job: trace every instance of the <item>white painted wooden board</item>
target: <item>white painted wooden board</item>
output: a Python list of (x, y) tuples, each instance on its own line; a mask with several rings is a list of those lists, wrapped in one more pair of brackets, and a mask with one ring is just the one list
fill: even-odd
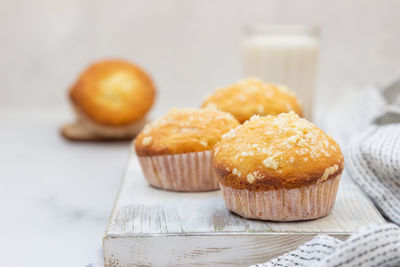
[(295, 248), (300, 244), (311, 239), (318, 234), (328, 234), (341, 239), (345, 239), (354, 231), (363, 226), (374, 223), (380, 224), (386, 222), (372, 204), (356, 185), (344, 174), (341, 181), (335, 206), (331, 214), (324, 218), (309, 221), (280, 223), (245, 219), (228, 211), (225, 207), (220, 191), (197, 193), (181, 193), (165, 191), (153, 188), (148, 185), (140, 169), (136, 155), (132, 153), (130, 157), (121, 189), (116, 201), (112, 214), (103, 239), (105, 266), (172, 266), (195, 265), (224, 266), (244, 266), (265, 261)]

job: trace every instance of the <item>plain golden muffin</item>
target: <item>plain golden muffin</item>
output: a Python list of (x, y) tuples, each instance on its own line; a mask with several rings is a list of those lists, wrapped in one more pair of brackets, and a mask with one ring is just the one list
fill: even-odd
[(216, 110), (196, 109), (171, 109), (171, 110), (164, 116), (147, 125), (137, 137), (134, 142), (135, 147), (143, 173), (149, 184), (155, 187), (167, 190), (193, 192), (215, 190), (219, 189), (219, 183), (213, 166), (212, 157), (212, 149), (217, 142), (221, 139), (222, 135), (240, 124), (231, 114)]
[(100, 125), (115, 127), (123, 127), (142, 120), (153, 104), (156, 92), (152, 80), (142, 69), (135, 65), (125, 61), (119, 60), (104, 60), (96, 63), (92, 65), (81, 74), (77, 81), (72, 87), (70, 91), (70, 97), (79, 114), (84, 116), (91, 121)]
[(240, 124), (231, 114), (217, 110), (209, 109), (205, 109), (173, 108), (164, 116), (145, 126), (141, 133), (137, 137), (134, 142), (137, 154), (140, 156), (153, 155), (161, 155), (185, 153), (196, 152), (211, 150), (216, 143), (221, 139), (222, 135)]
[(263, 116), (268, 115), (279, 115), (277, 114), (293, 111), (301, 116), (303, 115), (302, 107), (293, 92), (292, 92), (286, 87), (281, 85), (267, 84), (256, 78), (247, 78), (224, 88), (219, 88), (202, 103), (202, 108), (215, 108), (232, 114), (238, 121), (242, 123), (249, 119), (254, 115), (258, 114)]
[(277, 188), (294, 188), (319, 182), (336, 176), (343, 171), (343, 157), (339, 145), (330, 137), (310, 122), (300, 118), (293, 112), (273, 116), (260, 117), (255, 116), (241, 126), (234, 129), (226, 134), (214, 149), (214, 159), (217, 172), (221, 178), (221, 183), (239, 189), (266, 190)]
[(332, 210), (340, 177), (344, 167), (344, 160), (339, 145), (329, 136), (310, 122), (301, 118), (293, 112), (272, 116), (261, 117), (256, 115), (240, 126), (225, 134), (220, 141), (214, 148), (214, 164), (226, 204), (229, 209), (247, 218), (254, 218), (266, 220), (287, 221), (311, 219), (326, 216)]

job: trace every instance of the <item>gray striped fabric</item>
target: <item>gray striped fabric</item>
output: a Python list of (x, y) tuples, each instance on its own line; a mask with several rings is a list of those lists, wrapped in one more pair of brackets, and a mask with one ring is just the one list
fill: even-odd
[(400, 227), (393, 224), (386, 224), (382, 225), (372, 225), (361, 229), (355, 233), (345, 241), (341, 241), (326, 235), (319, 235), (310, 241), (302, 245), (294, 251), (290, 252), (263, 264), (252, 265), (254, 266), (263, 267), (281, 266), (288, 267), (297, 266), (312, 267), (321, 266), (328, 267), (351, 266), (400, 266)]
[(390, 124), (381, 126), (373, 126), (358, 134), (352, 139), (347, 159), (347, 169), (354, 180), (369, 196), (384, 215), (390, 220), (400, 225), (400, 124)]

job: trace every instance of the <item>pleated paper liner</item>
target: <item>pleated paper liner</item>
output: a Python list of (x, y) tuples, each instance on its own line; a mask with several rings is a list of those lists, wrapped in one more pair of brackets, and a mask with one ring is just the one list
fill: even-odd
[(201, 191), (219, 190), (219, 185), (212, 161), (212, 150), (208, 151), (157, 156), (139, 156), (139, 161), (144, 174), (149, 184), (155, 187), (167, 190), (192, 192)]
[(244, 189), (236, 189), (220, 184), (221, 189), (226, 206), (231, 211), (246, 218), (266, 220), (277, 221), (294, 221), (314, 219), (326, 216), (330, 213), (333, 208), (340, 179), (340, 175), (323, 182), (298, 188), (290, 189), (282, 189), (263, 191), (251, 191)]

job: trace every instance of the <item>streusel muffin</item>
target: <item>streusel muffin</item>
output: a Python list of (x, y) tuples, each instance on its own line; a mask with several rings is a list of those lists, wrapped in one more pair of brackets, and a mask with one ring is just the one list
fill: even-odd
[(137, 137), (134, 142), (135, 148), (144, 174), (149, 183), (153, 186), (164, 189), (176, 191), (206, 191), (220, 189), (212, 163), (212, 149), (217, 142), (221, 139), (222, 135), (240, 124), (231, 114), (216, 110), (200, 109), (176, 109), (171, 110), (164, 116), (147, 125)]
[(325, 216), (329, 214), (334, 204), (340, 177), (344, 167), (344, 160), (339, 145), (329, 136), (310, 122), (301, 118), (293, 112), (272, 116), (261, 117), (256, 115), (240, 126), (225, 134), (221, 140), (214, 148), (214, 163), (226, 206), (230, 210), (244, 217), (257, 219), (279, 221), (289, 221), (313, 219)]
[(292, 92), (286, 87), (282, 85), (267, 84), (256, 78), (247, 78), (225, 88), (219, 88), (203, 102), (202, 107), (205, 108), (209, 107), (216, 108), (223, 111), (231, 113), (236, 119), (242, 123), (250, 118), (254, 115), (279, 115), (277, 114), (293, 111), (302, 116), (303, 113), (302, 108), (293, 92)]
[(69, 93), (79, 124), (95, 136), (109, 139), (113, 138), (117, 139), (135, 136), (143, 127), (146, 123), (146, 115), (152, 106), (154, 101), (156, 91), (151, 78), (139, 67), (128, 62), (120, 60), (106, 60), (95, 63), (83, 72), (71, 89)]

